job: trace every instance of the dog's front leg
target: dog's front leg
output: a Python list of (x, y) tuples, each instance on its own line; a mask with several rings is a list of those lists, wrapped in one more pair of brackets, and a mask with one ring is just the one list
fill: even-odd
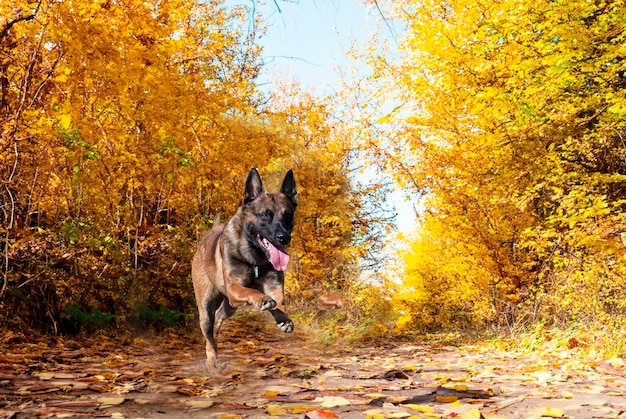
[(251, 305), (262, 311), (271, 310), (276, 307), (276, 301), (269, 296), (256, 289), (243, 286), (236, 280), (242, 275), (237, 275), (230, 272), (224, 272), (224, 281), (228, 300), (230, 305), (234, 308), (241, 307), (247, 305)]
[(283, 332), (288, 333), (292, 333), (294, 329), (294, 324), (292, 320), (288, 317), (283, 307), (282, 309), (277, 308), (270, 311), (274, 318), (278, 326)]
[(274, 309), (277, 304), (275, 300), (268, 296), (258, 291), (258, 290), (245, 287), (235, 282), (227, 286), (227, 297), (231, 306), (235, 308), (250, 305), (254, 306), (262, 311)]
[(294, 329), (294, 323), (288, 316), (286, 311), (284, 299), (284, 274), (281, 272), (277, 272), (274, 276), (270, 275), (263, 281), (257, 284), (263, 294), (271, 297), (276, 303), (276, 307), (270, 311), (274, 318), (279, 328), (286, 333), (291, 333)]

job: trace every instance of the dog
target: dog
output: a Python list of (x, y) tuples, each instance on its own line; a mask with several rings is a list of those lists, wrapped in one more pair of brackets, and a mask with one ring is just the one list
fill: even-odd
[(294, 325), (287, 315), (284, 300), (284, 275), (289, 259), (285, 247), (290, 243), (294, 222), (294, 215), (297, 205), (297, 194), (295, 178), (291, 169), (285, 176), (279, 193), (265, 193), (260, 175), (254, 167), (249, 173), (245, 183), (243, 204), (226, 224), (216, 226), (200, 240), (192, 262), (192, 280), (199, 313), (199, 323), (206, 342), (206, 364), (209, 370), (217, 369), (217, 346), (215, 338), (224, 320), (233, 315), (237, 308), (250, 305), (272, 314), (279, 328), (286, 333), (293, 333)]

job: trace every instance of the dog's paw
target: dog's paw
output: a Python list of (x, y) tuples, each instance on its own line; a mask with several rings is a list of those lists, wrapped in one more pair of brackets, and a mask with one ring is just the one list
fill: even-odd
[(286, 333), (292, 333), (294, 329), (294, 323), (290, 320), (288, 319), (287, 321), (280, 323), (277, 324), (281, 331), (285, 332)]
[(275, 308), (277, 304), (275, 300), (270, 297), (265, 296), (263, 299), (260, 303), (259, 308), (261, 311), (265, 311), (274, 309)]

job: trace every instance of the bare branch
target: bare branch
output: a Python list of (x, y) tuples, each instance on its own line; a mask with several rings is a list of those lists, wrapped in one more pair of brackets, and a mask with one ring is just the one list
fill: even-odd
[[(0, 39), (3, 39), (8, 36), (8, 33), (13, 26), (18, 23), (22, 21), (32, 21), (35, 17), (38, 12), (41, 5), (42, 0), (38, 0), (34, 10), (33, 10), (32, 14), (24, 16), (18, 16), (14, 19), (6, 24), (4, 28), (0, 32)], [(21, 9), (18, 13), (21, 14)]]

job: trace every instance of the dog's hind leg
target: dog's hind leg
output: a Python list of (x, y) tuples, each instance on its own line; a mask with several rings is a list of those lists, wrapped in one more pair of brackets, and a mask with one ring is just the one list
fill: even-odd
[(201, 329), (206, 339), (206, 354), (207, 358), (206, 363), (208, 370), (215, 370), (217, 367), (217, 346), (214, 333), (216, 316), (216, 311), (223, 298), (221, 295), (217, 294), (210, 297), (204, 302), (203, 307), (200, 311), (200, 323)]
[(215, 328), (214, 332), (215, 336), (217, 336), (222, 325), (223, 321), (230, 317), (235, 313), (237, 309), (231, 306), (227, 298), (223, 298), (222, 302), (215, 314)]

